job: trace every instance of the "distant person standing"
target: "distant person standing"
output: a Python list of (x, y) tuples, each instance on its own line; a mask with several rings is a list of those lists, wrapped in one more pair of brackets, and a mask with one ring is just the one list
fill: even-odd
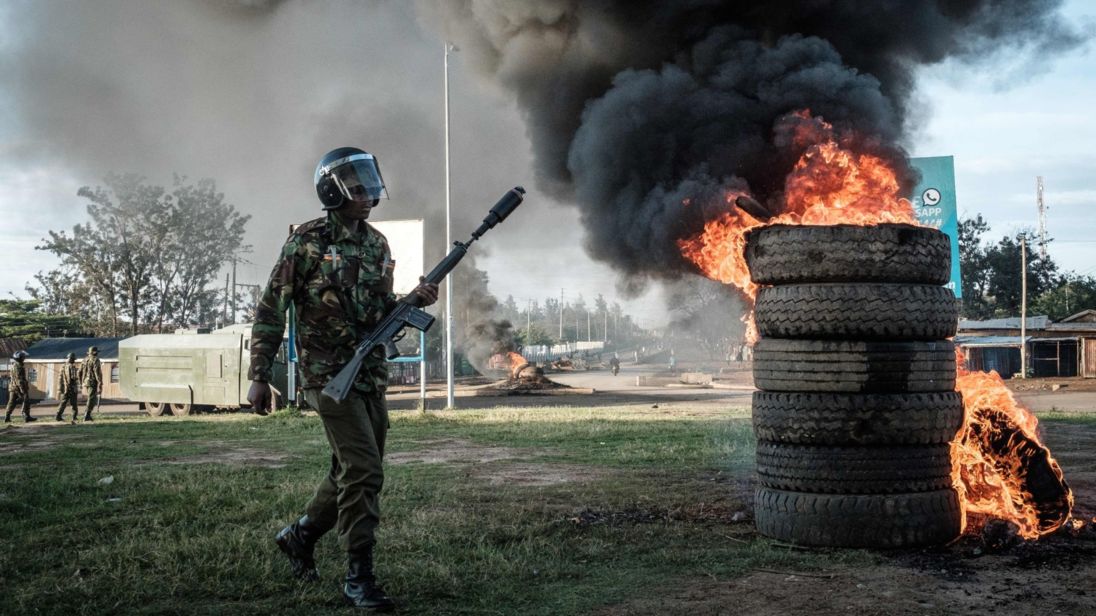
[(92, 421), (92, 414), (98, 405), (102, 391), (102, 370), (101, 363), (98, 357), (98, 350), (97, 346), (91, 346), (80, 366), (78, 375), (80, 382), (84, 385), (87, 395), (87, 404), (84, 419), (86, 421)]
[(676, 374), (676, 370), (677, 362), (673, 349), (671, 349), (669, 359), (669, 370), (671, 374)]
[(75, 353), (68, 353), (66, 364), (61, 368), (60, 389), (60, 402), (56, 416), (56, 421), (63, 421), (66, 406), (71, 405), (73, 412), (72, 424), (75, 424), (78, 418), (78, 397), (80, 386), (79, 370), (75, 362), (76, 357)]
[(24, 361), (28, 355), (25, 351), (20, 350), (13, 355), (9, 391), (9, 399), (6, 410), (5, 423), (10, 423), (12, 413), (17, 403), (21, 403), (22, 414), (26, 423), (30, 423), (37, 420), (30, 415), (29, 386)]

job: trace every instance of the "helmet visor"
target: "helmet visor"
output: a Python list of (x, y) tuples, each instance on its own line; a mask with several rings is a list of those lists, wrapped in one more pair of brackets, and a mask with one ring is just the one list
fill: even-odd
[(330, 167), (332, 176), (344, 197), (351, 201), (360, 202), (374, 201), (388, 196), (379, 168), (376, 158), (369, 154), (357, 154), (334, 162)]

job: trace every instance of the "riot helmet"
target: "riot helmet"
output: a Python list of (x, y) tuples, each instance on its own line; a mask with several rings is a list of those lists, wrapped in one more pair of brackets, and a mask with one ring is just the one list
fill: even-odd
[(24, 350), (20, 350), (13, 353), (13, 358), (17, 361), (22, 361), (28, 357), (28, 353)]
[(325, 210), (337, 209), (348, 201), (365, 202), (375, 207), (381, 197), (388, 198), (386, 188), (375, 156), (358, 148), (352, 147), (340, 147), (329, 152), (322, 157), (315, 171), (314, 180), (318, 196)]
[(98, 346), (92, 346), (88, 348), (88, 354), (94, 356), (98, 355), (99, 351), (97, 347)]
[(66, 358), (69, 363), (73, 363), (74, 362), (76, 358), (76, 354), (72, 352), (71, 352), (69, 353), (68, 353)]

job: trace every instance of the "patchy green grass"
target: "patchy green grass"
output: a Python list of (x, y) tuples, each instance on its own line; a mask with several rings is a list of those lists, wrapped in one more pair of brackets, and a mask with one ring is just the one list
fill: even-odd
[[(378, 561), (378, 574), (405, 614), (581, 614), (636, 597), (657, 597), (681, 580), (701, 576), (726, 579), (759, 567), (809, 571), (837, 561), (868, 564), (873, 556), (857, 551), (803, 552), (772, 544), (755, 536), (751, 520), (753, 441), (747, 410), (718, 415), (619, 407), (467, 410), (447, 413), (392, 413)], [(173, 419), (108, 419), (92, 425), (21, 427), (0, 431), (0, 614), (321, 614), (342, 606), (339, 586), (345, 563), (332, 534), (317, 549), (322, 581), (308, 586), (295, 582), (271, 540), (275, 532), (300, 513), (328, 464), (329, 452), (318, 417), (281, 413), (265, 418), (241, 414)]]

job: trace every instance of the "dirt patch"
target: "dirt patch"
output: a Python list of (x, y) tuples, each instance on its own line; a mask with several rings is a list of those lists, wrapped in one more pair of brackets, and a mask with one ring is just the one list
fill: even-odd
[(874, 566), (861, 568), (837, 567), (819, 572), (757, 568), (734, 580), (716, 581), (709, 578), (676, 581), (674, 589), (657, 599), (630, 601), (599, 611), (604, 616), (643, 614), (697, 615), (740, 614), (783, 616), (805, 614), (828, 616), (843, 614), (902, 616), (916, 614), (1096, 614), (1096, 533), (1087, 530), (1076, 537), (1064, 532), (1037, 542), (1024, 542), (994, 555), (981, 551), (976, 538), (968, 538), (951, 547), (919, 552), (881, 555), (882, 561)]
[(539, 453), (535, 450), (479, 445), (463, 439), (441, 439), (415, 443), (421, 447), (416, 450), (386, 454), (385, 459), (388, 463), (397, 465), (412, 463), (442, 464), (468, 468), (470, 475), (494, 485), (533, 486), (545, 486), (573, 482), (587, 481), (603, 476), (603, 471), (576, 465), (540, 463), (529, 460)]
[(492, 447), (479, 445), (462, 439), (442, 439), (429, 441), (418, 441), (419, 448), (413, 451), (398, 452), (386, 454), (384, 459), (391, 464), (405, 464), (414, 462), (436, 464), (458, 464), (485, 463), (525, 457), (529, 456), (516, 449), (504, 447)]
[(19, 428), (17, 432), (13, 429), (9, 429), (8, 433), (0, 432), (0, 435), (10, 437), (0, 441), (0, 456), (11, 455), (51, 449), (58, 446), (70, 444), (83, 437), (72, 434), (61, 434), (49, 429), (42, 429), (33, 425)]
[(473, 474), (477, 477), (495, 485), (538, 486), (545, 486), (576, 482), (590, 481), (602, 477), (604, 473), (591, 468), (572, 465), (532, 463), (504, 463), (477, 468)]
[(284, 468), (289, 454), (268, 451), (247, 447), (232, 447), (197, 454), (182, 456), (175, 456), (143, 461), (147, 464), (164, 463), (174, 465), (217, 464), (232, 466), (254, 466), (268, 468)]

